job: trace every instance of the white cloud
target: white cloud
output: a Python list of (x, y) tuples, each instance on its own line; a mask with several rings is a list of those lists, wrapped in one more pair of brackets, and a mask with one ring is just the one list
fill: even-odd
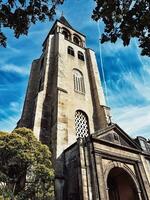
[[(115, 57), (119, 56), (116, 60), (116, 66), (115, 70), (107, 71), (112, 74), (109, 76), (109, 80), (107, 80), (109, 106), (112, 108), (112, 116), (113, 122), (115, 122), (131, 136), (135, 137), (139, 135), (149, 138), (150, 136), (150, 77), (150, 61), (148, 57), (144, 57), (140, 56), (140, 50), (137, 46), (137, 43), (132, 42), (131, 48), (125, 53), (126, 49), (122, 49), (125, 47), (121, 47), (119, 43), (114, 45), (110, 44), (104, 48), (109, 47), (107, 51), (105, 48), (106, 54), (103, 52), (105, 56), (109, 56), (113, 55)], [(133, 59), (136, 60), (137, 66), (137, 70), (135, 67), (129, 66), (130, 62), (128, 63), (122, 59), (122, 55), (129, 55), (129, 59), (132, 59), (132, 52), (136, 51), (135, 52)], [(135, 49), (132, 48), (135, 47)], [(130, 54), (131, 51), (131, 56)], [(104, 65), (105, 67), (105, 62)]]
[(0, 130), (2, 131), (6, 131), (11, 132), (16, 126), (18, 121), (19, 121), (21, 113), (22, 108), (22, 104), (21, 99), (18, 99), (18, 102), (13, 102), (15, 101), (10, 102), (8, 107), (4, 109), (0, 108)]
[(133, 87), (134, 87), (139, 94), (139, 95), (143, 97), (143, 100), (150, 101), (150, 74), (146, 72), (145, 67), (147, 66), (143, 66), (143, 70), (139, 73), (141, 74), (137, 74), (134, 72), (124, 73), (123, 77), (121, 78), (125, 81)]
[(13, 47), (9, 44), (7, 47), (8, 51), (12, 53), (10, 54), (14, 53), (15, 54), (20, 54), (21, 53), (20, 49), (18, 49), (14, 47)]
[(0, 122), (0, 131), (5, 131), (10, 132), (15, 128), (20, 116), (19, 114), (17, 115), (12, 115), (11, 117), (11, 115), (4, 119), (1, 119)]
[[(109, 95), (109, 101), (112, 108), (112, 113), (113, 121), (115, 122), (125, 130), (129, 135), (134, 136), (141, 135), (145, 137), (149, 137), (150, 135), (150, 103), (149, 105), (150, 99), (150, 74), (146, 72), (145, 68), (147, 69), (145, 64), (140, 72), (141, 73), (137, 73), (132, 71), (124, 71), (118, 75), (118, 80), (114, 81), (110, 79), (109, 89), (108, 87)], [(140, 103), (137, 104), (138, 100), (142, 100), (142, 101), (141, 105)], [(123, 84), (122, 87), (118, 83), (122, 81)]]
[(29, 74), (29, 68), (27, 67), (17, 66), (13, 64), (5, 64), (0, 67), (0, 71), (6, 72), (19, 74), (20, 75), (25, 76)]
[[(150, 112), (148, 112), (150, 109), (150, 105), (145, 105), (147, 106), (129, 106), (118, 108), (113, 108), (112, 111), (113, 118), (114, 122), (115, 122), (129, 134), (134, 137), (138, 135), (144, 136), (146, 137), (150, 136)], [(144, 132), (142, 131), (145, 130)]]
[(9, 108), (10, 107), (9, 109), (14, 112), (21, 112), (21, 107), (19, 102), (10, 102)]
[(130, 45), (131, 46), (126, 46), (126, 47), (124, 46), (122, 40), (118, 39), (116, 43), (115, 44), (110, 42), (105, 43), (101, 45), (102, 49), (102, 54), (107, 57), (115, 57), (119, 55), (120, 53), (124, 53), (123, 54), (128, 51), (128, 54), (132, 49), (132, 41)]
[(149, 64), (145, 65), (144, 64), (143, 68), (150, 76), (150, 64), (148, 65)]

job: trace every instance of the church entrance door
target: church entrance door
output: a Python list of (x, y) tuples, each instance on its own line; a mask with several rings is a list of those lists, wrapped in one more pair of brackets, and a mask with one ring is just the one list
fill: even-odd
[(108, 177), (107, 182), (109, 196), (109, 200), (139, 200), (138, 193), (138, 191), (135, 184), (133, 179), (132, 178), (123, 168), (116, 167), (110, 170)]

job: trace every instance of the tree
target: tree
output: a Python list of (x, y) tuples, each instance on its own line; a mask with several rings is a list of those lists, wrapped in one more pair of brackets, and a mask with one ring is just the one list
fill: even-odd
[(15, 37), (19, 39), (19, 36), (23, 34), (27, 35), (29, 27), (33, 24), (34, 24), (38, 21), (44, 21), (48, 18), (50, 20), (52, 20), (54, 15), (56, 14), (55, 9), (58, 4), (63, 3), (63, 0), (28, 0), (30, 1), (24, 0), (12, 0), (4, 1), (6, 0), (1, 0), (0, 3), (0, 45), (6, 47), (6, 39), (7, 39), (3, 32), (3, 28), (7, 27), (14, 30)]
[(141, 55), (145, 55), (150, 56), (150, 1), (148, 0), (96, 0), (96, 7), (93, 12), (92, 18), (97, 21), (101, 19), (104, 23), (104, 32), (102, 35), (101, 39), (101, 43), (103, 43), (107, 41), (110, 41), (114, 43), (116, 42), (118, 38), (122, 40), (124, 45), (124, 46), (129, 45), (131, 38), (135, 38), (134, 37), (138, 38), (139, 43), (139, 47), (141, 47), (142, 51), (141, 50)]
[[(102, 20), (105, 26), (104, 28), (104, 32), (101, 37), (101, 43), (105, 42), (110, 41), (114, 43), (120, 38), (123, 42), (124, 46), (129, 45), (131, 39), (135, 37), (139, 39), (139, 46), (142, 50), (140, 54), (150, 56), (150, 4), (149, 0), (93, 0), (96, 1), (96, 6), (93, 12), (92, 18), (97, 21)], [(3, 28), (7, 27), (14, 30), (15, 37), (17, 38), (23, 34), (27, 35), (30, 26), (38, 21), (44, 22), (47, 18), (52, 20), (54, 15), (56, 14), (55, 9), (58, 4), (62, 4), (65, 0), (50, 0), (50, 2), (47, 0), (28, 0), (30, 1), (22, 0), (10, 0), (6, 1), (2, 0), (0, 2), (0, 45), (6, 47), (6, 41), (7, 39), (3, 32)]]
[(17, 128), (12, 133), (8, 133), (0, 132), (0, 200), (3, 196), (3, 199), (22, 200), (42, 200), (53, 199), (53, 186), (54, 172), (52, 168), (51, 158), (51, 154), (47, 146), (42, 144), (34, 137), (33, 133), (30, 129), (22, 128)]

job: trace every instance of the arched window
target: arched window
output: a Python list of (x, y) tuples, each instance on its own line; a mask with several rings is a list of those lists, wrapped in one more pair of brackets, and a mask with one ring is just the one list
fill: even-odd
[(63, 28), (62, 33), (63, 34), (65, 39), (70, 40), (71, 39), (71, 35), (69, 31), (67, 29)]
[(88, 136), (89, 134), (89, 128), (87, 115), (83, 112), (79, 110), (78, 109), (75, 113), (75, 129), (77, 138), (83, 138)]
[(74, 43), (80, 46), (82, 46), (81, 43), (81, 39), (78, 35), (74, 35), (73, 40)]
[(74, 55), (74, 49), (72, 47), (68, 46), (68, 54), (72, 55), (73, 57)]
[(73, 41), (75, 44), (79, 45), (80, 43), (80, 41), (78, 37), (74, 36)]
[(80, 51), (78, 51), (78, 58), (83, 61), (84, 61), (84, 56), (82, 52)]
[(83, 74), (78, 70), (77, 69), (73, 69), (73, 75), (74, 85), (74, 89), (75, 91), (80, 93), (85, 94), (85, 90), (84, 81)]

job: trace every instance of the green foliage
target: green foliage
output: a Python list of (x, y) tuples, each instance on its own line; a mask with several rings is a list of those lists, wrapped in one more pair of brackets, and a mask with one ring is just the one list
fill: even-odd
[(135, 38), (134, 37), (138, 38), (139, 42), (139, 46), (142, 50), (140, 54), (150, 56), (150, 1), (148, 0), (137, 0), (139, 1), (131, 0), (96, 0), (96, 8), (94, 9), (92, 18), (97, 21), (99, 19), (103, 21), (105, 26), (104, 32), (102, 35), (101, 39), (101, 43), (105, 42), (110, 41), (114, 43), (116, 42), (118, 38), (122, 39), (124, 46), (129, 45), (131, 38)]
[(0, 198), (22, 200), (32, 199), (41, 200), (53, 199), (53, 186), (54, 172), (52, 168), (51, 158), (51, 154), (47, 146), (42, 144), (35, 138), (32, 131), (28, 129), (24, 128), (17, 128), (12, 133), (8, 133), (0, 132)]
[[(93, 0), (96, 1), (96, 6), (93, 12), (92, 18), (97, 21), (99, 19), (103, 21), (105, 26), (104, 32), (101, 37), (101, 43), (109, 41), (115, 43), (119, 37), (123, 42), (124, 46), (129, 45), (131, 38), (137, 37), (139, 41), (139, 46), (142, 50), (140, 54), (150, 56), (150, 0), (137, 0), (139, 1), (131, 0)], [(7, 38), (4, 34), (3, 29), (7, 27), (13, 30), (16, 38), (23, 34), (27, 35), (30, 26), (38, 21), (44, 22), (47, 18), (51, 21), (56, 13), (55, 11), (58, 4), (62, 4), (65, 0), (28, 0), (30, 1), (22, 0), (10, 0), (6, 1), (2, 0), (0, 2), (0, 45), (6, 48), (6, 42)]]
[(2, 30), (7, 27), (14, 30), (14, 34), (17, 39), (22, 34), (26, 35), (28, 34), (28, 30), (31, 25), (31, 24), (35, 24), (38, 21), (44, 22), (47, 18), (52, 21), (54, 15), (56, 14), (55, 9), (58, 4), (63, 3), (63, 0), (28, 0), (12, 0), (4, 1), (6, 0), (1, 0), (0, 3), (0, 45), (6, 47), (6, 41), (7, 39)]

